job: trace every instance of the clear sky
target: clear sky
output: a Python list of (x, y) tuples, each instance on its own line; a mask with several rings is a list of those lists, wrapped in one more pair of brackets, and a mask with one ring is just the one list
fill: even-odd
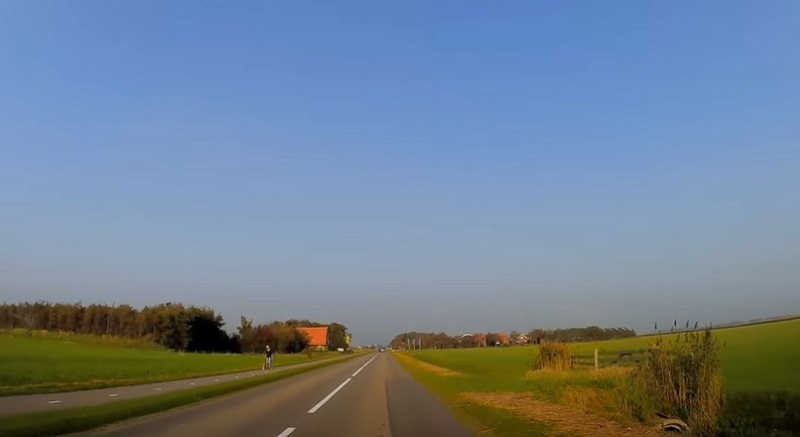
[(357, 342), (384, 342), (403, 330), (461, 332), (523, 330), (593, 324), (651, 330), (654, 323), (689, 319), (715, 323), (800, 312), (800, 2), (488, 1), (303, 2), (23, 1), (0, 2), (0, 301), (38, 300), (146, 304), (171, 301), (210, 306), (223, 313), (231, 328), (243, 314), (258, 322), (295, 317), (345, 323)]

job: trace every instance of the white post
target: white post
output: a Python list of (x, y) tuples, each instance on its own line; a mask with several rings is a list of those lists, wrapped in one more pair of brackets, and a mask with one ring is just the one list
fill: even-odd
[(599, 368), (599, 351), (596, 347), (595, 349), (594, 352), (594, 364), (595, 370), (598, 370)]

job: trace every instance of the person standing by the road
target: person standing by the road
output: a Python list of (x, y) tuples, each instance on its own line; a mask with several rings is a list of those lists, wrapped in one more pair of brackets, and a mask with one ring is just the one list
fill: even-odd
[(263, 370), (270, 370), (271, 368), (272, 360), (272, 356), (273, 352), (268, 344), (265, 349), (265, 361), (263, 366), (262, 367)]

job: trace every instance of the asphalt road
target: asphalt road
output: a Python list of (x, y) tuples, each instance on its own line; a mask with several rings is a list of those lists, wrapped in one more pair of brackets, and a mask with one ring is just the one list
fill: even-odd
[[(260, 370), (206, 377), (186, 379), (156, 383), (100, 389), (59, 393), (10, 396), (0, 397), (0, 417), (27, 413), (47, 411), (97, 405), (120, 400), (138, 398), (237, 380), (259, 376), (265, 373)], [(272, 373), (319, 363), (320, 360), (306, 363), (272, 368)]]
[(81, 436), (229, 436), (252, 435), (275, 437), (341, 436), (346, 437), (464, 437), (473, 435), (460, 425), (445, 408), (425, 390), (412, 380), (388, 354), (376, 353), (196, 405), (101, 428)]

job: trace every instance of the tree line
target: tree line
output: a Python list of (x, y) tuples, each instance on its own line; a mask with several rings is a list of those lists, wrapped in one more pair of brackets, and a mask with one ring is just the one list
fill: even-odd
[[(637, 332), (628, 328), (602, 328), (595, 326), (582, 327), (584, 328), (550, 329), (535, 329), (522, 336), (522, 341), (520, 342), (520, 332), (512, 331), (507, 335), (510, 345), (519, 344), (537, 344), (544, 340), (563, 342), (597, 341), (631, 337), (635, 337)], [(426, 349), (442, 349), (478, 346), (477, 338), (482, 335), (487, 346), (495, 346), (504, 336), (500, 333), (488, 333), (474, 334), (464, 337), (460, 335), (452, 336), (445, 333), (404, 332), (395, 336), (390, 343), (391, 347), (398, 348), (416, 347)]]
[(545, 329), (535, 329), (526, 334), (529, 342), (537, 344), (543, 340), (565, 342), (583, 342), (609, 340), (623, 338), (636, 337), (636, 332), (632, 329), (623, 327), (609, 328), (602, 328), (595, 326), (587, 326), (589, 327), (558, 329), (553, 330)]
[(328, 326), (330, 350), (345, 346), (346, 327), (340, 323), (324, 324), (307, 320), (292, 319), (285, 321), (254, 325), (252, 321), (242, 317), (236, 333), (229, 333), (224, 330), (225, 322), (222, 316), (209, 307), (186, 306), (182, 304), (169, 302), (137, 309), (129, 305), (121, 305), (52, 303), (41, 301), (35, 303), (7, 304), (0, 305), (0, 328), (21, 328), (35, 330), (60, 331), (94, 335), (102, 335), (149, 340), (171, 350), (191, 352), (223, 352), (228, 353), (261, 352), (267, 344), (275, 351), (286, 353), (300, 352), (310, 345), (308, 337), (297, 328), (304, 326)]

